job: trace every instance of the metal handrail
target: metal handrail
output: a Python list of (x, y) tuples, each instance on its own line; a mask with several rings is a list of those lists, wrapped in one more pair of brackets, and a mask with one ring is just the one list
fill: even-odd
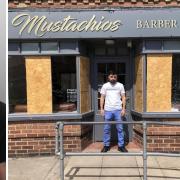
[[(147, 180), (147, 156), (157, 156), (176, 157), (180, 157), (180, 153), (161, 153), (151, 152), (147, 152), (147, 125), (150, 124), (167, 125), (176, 126), (180, 126), (180, 122), (163, 122), (145, 121), (141, 121), (135, 122), (137, 121), (129, 122), (124, 121), (118, 122), (113, 121), (105, 122), (65, 122), (61, 121), (56, 123), (56, 143), (55, 154), (60, 156), (60, 172), (61, 180), (64, 180), (64, 160), (65, 156), (143, 156), (143, 179), (146, 180)], [(69, 125), (97, 125), (110, 124), (139, 124), (143, 125), (143, 152), (129, 153), (131, 152), (123, 153), (104, 153), (98, 152), (100, 153), (94, 152), (96, 153), (84, 152), (64, 152), (64, 147), (63, 143), (64, 141), (63, 136), (64, 126)]]

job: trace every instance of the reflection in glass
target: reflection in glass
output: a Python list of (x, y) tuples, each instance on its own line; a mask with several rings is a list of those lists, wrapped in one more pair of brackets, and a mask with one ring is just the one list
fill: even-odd
[(42, 44), (41, 42), (41, 52), (57, 52), (58, 50), (58, 43), (56, 42), (46, 42), (48, 43), (43, 42)]
[(8, 76), (9, 82), (8, 86), (9, 90), (9, 113), (14, 113), (27, 112), (27, 104), (26, 85), (26, 75), (25, 64), (25, 60), (23, 56), (9, 56), (8, 65)]
[(180, 55), (175, 55), (173, 56), (172, 67), (172, 111), (180, 111)]
[(22, 53), (25, 52), (37, 52), (35, 53), (39, 52), (39, 43), (22, 43), (21, 45), (21, 49)]
[(74, 56), (53, 56), (52, 59), (52, 75), (53, 95), (53, 108), (55, 112), (64, 111), (70, 111), (68, 112), (76, 111), (77, 109), (77, 96), (76, 77), (76, 57)]

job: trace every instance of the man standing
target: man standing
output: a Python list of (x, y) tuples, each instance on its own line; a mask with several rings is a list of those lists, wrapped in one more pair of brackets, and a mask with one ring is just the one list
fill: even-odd
[[(111, 121), (113, 119), (116, 121), (122, 121), (120, 117), (125, 115), (125, 107), (126, 103), (125, 92), (123, 84), (117, 82), (117, 75), (115, 72), (111, 71), (110, 71), (108, 75), (108, 80), (110, 81), (106, 83), (102, 86), (101, 91), (100, 105), (101, 111), (101, 115), (104, 116), (105, 122)], [(106, 152), (110, 150), (110, 146), (111, 128), (111, 124), (105, 124), (104, 127), (104, 136), (103, 138), (104, 146), (101, 152)], [(124, 140), (123, 128), (122, 124), (116, 124), (116, 127), (118, 135), (118, 151), (124, 152), (128, 152), (126, 148), (125, 149)], [(105, 105), (104, 103), (105, 101)]]

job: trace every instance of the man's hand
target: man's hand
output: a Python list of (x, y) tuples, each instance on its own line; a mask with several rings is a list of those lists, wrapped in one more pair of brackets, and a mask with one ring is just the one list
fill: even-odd
[(103, 108), (100, 112), (103, 117), (104, 115), (104, 111)]
[(6, 180), (6, 163), (4, 162), (2, 163), (0, 163), (0, 180)]
[(101, 111), (100, 112), (103, 117), (104, 115), (104, 107), (105, 95), (102, 95), (101, 93), (100, 102), (100, 107)]
[(121, 116), (125, 116), (125, 109), (122, 109), (121, 114)]

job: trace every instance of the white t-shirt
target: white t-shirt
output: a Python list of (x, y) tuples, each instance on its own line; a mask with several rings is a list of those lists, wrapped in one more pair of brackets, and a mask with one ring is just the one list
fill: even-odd
[(122, 109), (122, 105), (121, 96), (126, 94), (125, 93), (125, 92), (123, 84), (122, 84), (118, 82), (115, 82), (117, 83), (113, 85), (109, 82), (108, 82), (104, 84), (101, 89), (100, 93), (105, 96), (105, 103), (104, 110), (109, 111), (117, 110), (121, 110)]

